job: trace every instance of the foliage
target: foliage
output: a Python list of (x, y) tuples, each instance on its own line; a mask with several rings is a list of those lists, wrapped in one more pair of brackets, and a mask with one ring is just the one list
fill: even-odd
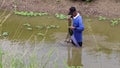
[(36, 29), (42, 29), (46, 26), (41, 25), (37, 25), (36, 27), (35, 25)]
[(120, 21), (119, 19), (114, 19), (110, 20), (112, 26), (118, 25)]
[[(82, 0), (80, 1), (87, 2), (92, 2), (94, 0)], [(76, 1), (78, 0), (74, 0), (72, 1)]]
[(87, 2), (92, 2), (94, 0), (84, 0)]
[(31, 31), (33, 29), (30, 27), (26, 28)]
[(26, 23), (22, 25), (29, 27), (32, 26), (28, 23)]
[(63, 14), (60, 14), (56, 13), (55, 16), (59, 19), (67, 19), (67, 16)]
[[(34, 30), (32, 29), (35, 28), (39, 30), (48, 29), (57, 29), (61, 26), (55, 25), (40, 25), (32, 26), (32, 25), (28, 23), (24, 23), (23, 26), (25, 26), (26, 29), (30, 31)], [(38, 32), (37, 35), (40, 36), (44, 36), (46, 35), (40, 32)]]
[(40, 32), (36, 34), (39, 36), (44, 36), (44, 34)]
[(116, 19), (117, 18), (111, 19), (107, 19), (106, 17), (100, 16), (99, 17), (99, 21), (103, 21), (107, 20), (110, 21), (111, 25), (114, 26), (119, 24), (120, 20), (120, 18)]
[(106, 18), (102, 16), (99, 16), (99, 20), (102, 21), (102, 20), (106, 20)]
[(30, 12), (24, 11), (26, 12), (22, 11), (15, 11), (13, 12), (17, 15), (28, 16), (41, 16), (48, 15), (48, 13), (42, 12)]
[(54, 28), (55, 29), (60, 27), (57, 25), (48, 25), (47, 28), (49, 29), (53, 29)]
[(8, 36), (9, 34), (9, 32), (3, 32), (2, 35), (4, 36)]
[(32, 31), (33, 30), (30, 24), (28, 23), (26, 23), (22, 25), (26, 26), (27, 30), (28, 30)]

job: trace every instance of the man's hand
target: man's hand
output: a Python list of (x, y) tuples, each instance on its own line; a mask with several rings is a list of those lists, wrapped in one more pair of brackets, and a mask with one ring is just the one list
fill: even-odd
[(74, 26), (70, 26), (70, 29), (73, 30), (76, 28)]

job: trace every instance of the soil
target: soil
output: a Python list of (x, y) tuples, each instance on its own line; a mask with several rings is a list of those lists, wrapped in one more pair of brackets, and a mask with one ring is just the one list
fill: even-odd
[(93, 2), (89, 3), (83, 2), (79, 0), (79, 1), (63, 0), (0, 0), (0, 9), (6, 9), (10, 10), (14, 8), (15, 5), (16, 7), (16, 9), (20, 11), (30, 11), (43, 12), (47, 12), (52, 14), (59, 13), (68, 14), (68, 10), (71, 6), (75, 6), (77, 8), (77, 12), (78, 11), (83, 15), (101, 16), (105, 16), (109, 17), (116, 18), (120, 17), (120, 0), (94, 0)]

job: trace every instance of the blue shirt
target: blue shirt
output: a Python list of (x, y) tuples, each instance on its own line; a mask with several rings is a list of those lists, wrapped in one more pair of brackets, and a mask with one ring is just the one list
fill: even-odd
[(73, 26), (76, 28), (73, 30), (73, 34), (77, 42), (82, 42), (82, 33), (84, 29), (84, 25), (82, 19), (82, 18), (79, 14), (79, 12), (76, 16), (76, 17), (73, 18)]

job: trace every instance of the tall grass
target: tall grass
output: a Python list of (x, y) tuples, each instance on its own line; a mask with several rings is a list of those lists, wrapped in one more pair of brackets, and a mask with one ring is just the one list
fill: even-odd
[[(19, 44), (11, 45), (7, 45), (9, 44), (5, 45), (7, 44), (0, 45), (3, 49), (4, 50), (0, 49), (0, 68), (52, 68), (50, 67), (55, 68), (60, 68), (59, 63), (59, 57), (55, 55), (58, 53), (56, 49), (58, 48), (54, 47), (50, 47), (47, 45), (46, 44), (42, 45), (39, 44), (38, 46), (37, 42), (35, 46), (32, 45), (32, 49), (30, 44), (29, 46), (28, 44), (27, 48), (25, 44), (25, 46), (17, 45)], [(62, 64), (61, 62), (60, 66)], [(55, 43), (54, 45), (56, 45)], [(4, 55), (3, 53), (4, 51)], [(56, 58), (53, 58), (54, 57)]]
[(2, 68), (2, 51), (0, 47), (0, 68)]

